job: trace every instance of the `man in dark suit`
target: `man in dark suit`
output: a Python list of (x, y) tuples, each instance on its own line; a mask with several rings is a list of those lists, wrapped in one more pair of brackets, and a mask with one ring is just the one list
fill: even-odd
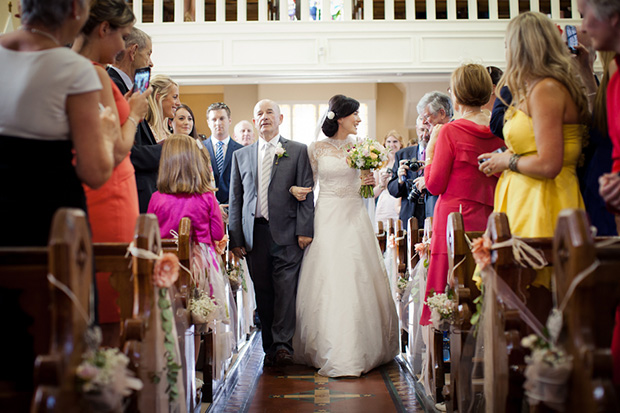
[(295, 331), (296, 292), (303, 251), (312, 242), (313, 232), (314, 199), (311, 191), (304, 201), (299, 201), (288, 192), (292, 186), (313, 187), (313, 178), (306, 145), (282, 138), (278, 131), (283, 118), (278, 105), (270, 100), (262, 100), (254, 108), (254, 122), (259, 134), (258, 141), (235, 152), (233, 156), (230, 193), (229, 224), (230, 249), (238, 257), (247, 256), (249, 271), (255, 286), (257, 309), (262, 327), (263, 348), (266, 354), (264, 361), (265, 366), (292, 364), (292, 339)]
[[(134, 167), (138, 193), (140, 213), (146, 213), (152, 193), (156, 191), (156, 185), (162, 146), (158, 145), (147, 122), (143, 119), (138, 126), (130, 157), (132, 163)], [(151, 55), (152, 51), (152, 42), (149, 36), (141, 30), (134, 27), (125, 43), (125, 49), (116, 56), (114, 66), (108, 66), (107, 72), (124, 95), (132, 89), (136, 69), (144, 67), (152, 67)]]
[(408, 196), (414, 191), (415, 183), (423, 179), (423, 170), (412, 171), (410, 168), (404, 165), (407, 161), (411, 160), (423, 162), (425, 159), (425, 151), (430, 135), (428, 126), (423, 123), (422, 119), (419, 116), (416, 125), (416, 130), (418, 137), (418, 144), (407, 147), (400, 150), (395, 154), (395, 162), (392, 168), (392, 177), (387, 186), (389, 193), (394, 197), (401, 198), (400, 220), (406, 224), (410, 217), (415, 217), (418, 221), (420, 227), (424, 225), (425, 218), (432, 215), (427, 215), (425, 198), (426, 194), (422, 192), (418, 195), (413, 192), (416, 195)]
[(210, 105), (207, 110), (207, 123), (213, 135), (203, 141), (205, 146), (209, 152), (217, 189), (216, 196), (220, 205), (227, 205), (229, 202), (229, 194), (231, 170), (231, 163), (234, 152), (244, 146), (231, 139), (229, 132), (231, 124), (231, 113), (229, 107), (224, 103), (218, 102)]

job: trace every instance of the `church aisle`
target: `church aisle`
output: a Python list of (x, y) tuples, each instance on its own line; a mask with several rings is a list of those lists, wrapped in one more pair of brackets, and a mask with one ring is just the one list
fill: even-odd
[(246, 356), (248, 358), (233, 392), (227, 400), (221, 400), (208, 411), (217, 412), (242, 412), (246, 413), (273, 412), (319, 412), (323, 413), (334, 412), (424, 412), (416, 397), (413, 379), (402, 369), (396, 360), (371, 371), (359, 378), (329, 378), (318, 375), (316, 369), (298, 365), (281, 368), (263, 368), (263, 358), (262, 345), (259, 337)]

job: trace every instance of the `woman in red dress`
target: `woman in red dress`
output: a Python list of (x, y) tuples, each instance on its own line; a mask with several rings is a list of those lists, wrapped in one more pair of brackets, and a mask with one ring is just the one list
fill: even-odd
[[(447, 281), (448, 265), (446, 237), (447, 216), (452, 212), (462, 212), (466, 231), (483, 231), (486, 227), (488, 217), (493, 210), (494, 190), (498, 179), (494, 176), (488, 177), (478, 170), (478, 156), (483, 153), (490, 153), (502, 147), (504, 142), (492, 134), (489, 128), (489, 117), (480, 108), (487, 103), (492, 91), (492, 82), (487, 70), (483, 66), (476, 64), (466, 64), (456, 69), (451, 76), (451, 94), (456, 109), (461, 113), (461, 118), (444, 125), (438, 134), (435, 142), (429, 142), (429, 149), (433, 148), (432, 162), (426, 166), (424, 173), (426, 187), (430, 192), (439, 196), (434, 210), (431, 246), (431, 257), (427, 280), (426, 297), (433, 291), (437, 293), (444, 293)], [(426, 325), (430, 323), (430, 309), (425, 305), (419, 324)]]
[[(111, 178), (101, 187), (95, 190), (85, 186), (89, 221), (91, 226), (93, 242), (131, 242), (139, 212), (137, 192), (134, 169), (129, 157), (129, 152), (133, 144), (137, 125), (144, 117), (148, 109), (147, 97), (151, 92), (128, 94), (128, 99), (125, 98), (106, 72), (104, 65), (113, 63), (114, 58), (125, 46), (124, 40), (129, 34), (135, 22), (133, 13), (124, 0), (97, 0), (92, 2), (88, 20), (74, 44), (72, 49), (92, 61), (103, 86), (101, 94), (101, 104), (115, 108), (119, 124), (118, 138), (114, 147), (115, 166)], [(109, 285), (109, 273), (97, 273), (97, 281), (99, 322), (103, 324), (111, 323), (117, 331), (120, 313), (116, 302), (119, 294)]]

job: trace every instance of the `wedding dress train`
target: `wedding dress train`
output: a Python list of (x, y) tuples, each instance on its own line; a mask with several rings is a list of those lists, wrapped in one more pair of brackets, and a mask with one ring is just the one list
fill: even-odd
[(320, 185), (319, 194), (315, 209), (314, 238), (305, 253), (299, 278), (296, 313), (296, 332), (293, 340), (294, 358), (298, 362), (319, 368), (319, 374), (332, 377), (345, 376), (358, 376), (393, 359), (398, 351), (398, 322), (394, 300), (391, 296), (386, 271), (369, 217), (359, 193), (360, 184), (359, 171), (351, 168), (345, 163), (346, 147), (353, 142), (328, 139), (311, 144), (309, 152), (314, 174)]

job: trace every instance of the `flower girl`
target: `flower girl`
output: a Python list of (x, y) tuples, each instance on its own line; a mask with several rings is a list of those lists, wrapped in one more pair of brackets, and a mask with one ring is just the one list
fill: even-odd
[(207, 324), (216, 334), (216, 362), (226, 360), (234, 348), (230, 319), (237, 312), (220, 256), (226, 244), (225, 229), (212, 181), (208, 152), (201, 143), (186, 135), (174, 134), (166, 139), (163, 144), (156, 191), (151, 198), (147, 212), (157, 215), (162, 238), (169, 238), (171, 233), (177, 231), (181, 219), (187, 217), (191, 220), (192, 236), (197, 243), (193, 246), (192, 278), (195, 288), (189, 307), (195, 324)]

